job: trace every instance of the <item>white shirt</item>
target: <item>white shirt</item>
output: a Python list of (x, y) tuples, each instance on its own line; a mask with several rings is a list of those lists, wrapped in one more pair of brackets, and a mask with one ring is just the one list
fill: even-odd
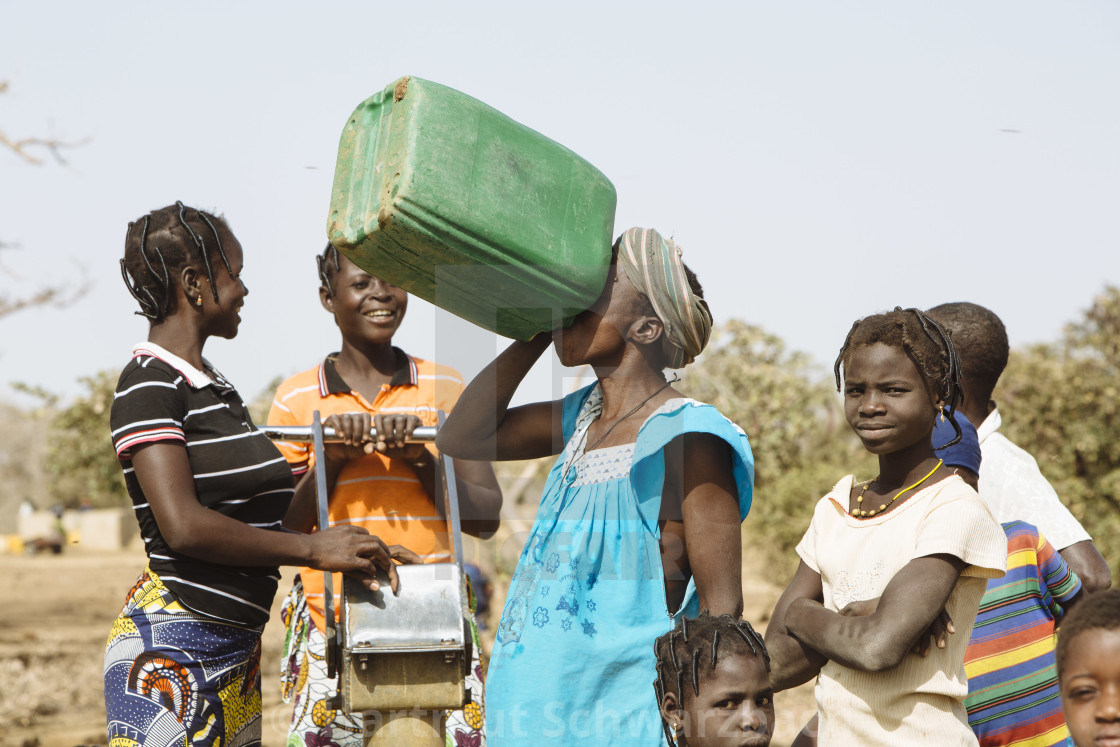
[(979, 494), (1000, 523), (1019, 520), (1035, 525), (1055, 548), (1060, 550), (1078, 542), (1090, 540), (1090, 536), (1059, 498), (1055, 490), (1042, 474), (1034, 457), (997, 432), (1002, 423), (998, 408), (990, 413), (977, 430), (982, 456), (979, 478)]

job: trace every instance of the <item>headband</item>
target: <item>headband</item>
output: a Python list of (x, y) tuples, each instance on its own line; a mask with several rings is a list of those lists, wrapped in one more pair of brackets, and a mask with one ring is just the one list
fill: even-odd
[(630, 228), (620, 237), (617, 263), (625, 272), (631, 283), (648, 298), (656, 315), (663, 323), (665, 330), (664, 338), (669, 368), (678, 369), (692, 362), (704, 348), (709, 340), (712, 324), (711, 314), (705, 301), (694, 293), (687, 279), (680, 249), (671, 239), (667, 240), (654, 229)]

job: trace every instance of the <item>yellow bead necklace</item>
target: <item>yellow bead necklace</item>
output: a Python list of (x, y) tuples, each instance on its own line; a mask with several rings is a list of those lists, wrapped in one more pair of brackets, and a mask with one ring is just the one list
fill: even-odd
[(877, 477), (862, 484), (862, 488), (856, 499), (857, 506), (851, 515), (862, 518), (867, 517), (872, 517), (884, 511), (891, 505), (904, 493), (917, 487), (936, 472), (939, 467), (943, 465), (943, 460), (939, 460), (932, 470), (919, 480), (913, 484), (901, 490), (897, 493), (887, 502), (879, 506), (879, 508), (868, 511), (864, 510), (860, 507), (864, 499), (864, 495), (870, 486), (880, 478)]

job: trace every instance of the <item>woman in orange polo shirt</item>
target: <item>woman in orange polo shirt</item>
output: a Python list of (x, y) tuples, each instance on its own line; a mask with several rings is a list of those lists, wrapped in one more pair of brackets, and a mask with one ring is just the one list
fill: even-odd
[[(326, 446), (325, 467), (330, 500), (328, 510), (331, 525), (374, 527), (386, 543), (404, 545), (428, 562), (452, 561), (451, 539), (436, 488), (436, 449), (404, 442), (416, 426), (436, 426), (439, 410), (451, 411), (465, 384), (455, 369), (410, 356), (391, 344), (406, 312), (408, 295), (401, 289), (363, 271), (329, 245), (318, 259), (321, 304), (332, 314), (343, 338), (341, 350), (326, 357), (320, 364), (288, 379), (278, 387), (269, 417), (270, 424), (307, 425), (316, 409), (326, 418), (326, 424), (341, 431), (347, 441)], [(323, 663), (324, 639), (323, 574), (305, 569), (286, 601), (283, 617), (288, 633), (282, 676), (284, 700), (295, 702), (289, 737), (310, 745), (306, 735), (345, 747), (361, 745), (362, 714), (336, 713), (332, 721), (323, 700), (334, 688)], [(497, 529), (502, 494), (489, 462), (455, 461), (463, 531), (486, 538)], [(448, 716), (447, 729), (456, 744), (484, 745), (482, 710), (483, 681), (476, 640), (473, 676), (467, 679), (474, 702)], [(312, 459), (307, 445), (278, 443), (298, 480), (312, 480)], [(368, 442), (371, 424), (383, 440)], [(302, 520), (308, 528), (316, 522), (310, 512)]]

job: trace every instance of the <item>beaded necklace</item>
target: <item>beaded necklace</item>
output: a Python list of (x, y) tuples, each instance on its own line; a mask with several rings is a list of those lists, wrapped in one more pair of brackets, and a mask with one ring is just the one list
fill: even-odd
[(862, 488), (856, 500), (857, 508), (851, 512), (851, 516), (858, 516), (859, 518), (872, 517), (878, 513), (882, 513), (898, 499), (902, 494), (914, 489), (920, 485), (931, 476), (942, 466), (944, 460), (939, 460), (932, 470), (919, 480), (913, 484), (901, 490), (897, 493), (887, 502), (879, 506), (879, 508), (868, 511), (859, 508), (863, 501), (864, 495), (871, 485), (877, 481), (878, 477), (862, 484)]

